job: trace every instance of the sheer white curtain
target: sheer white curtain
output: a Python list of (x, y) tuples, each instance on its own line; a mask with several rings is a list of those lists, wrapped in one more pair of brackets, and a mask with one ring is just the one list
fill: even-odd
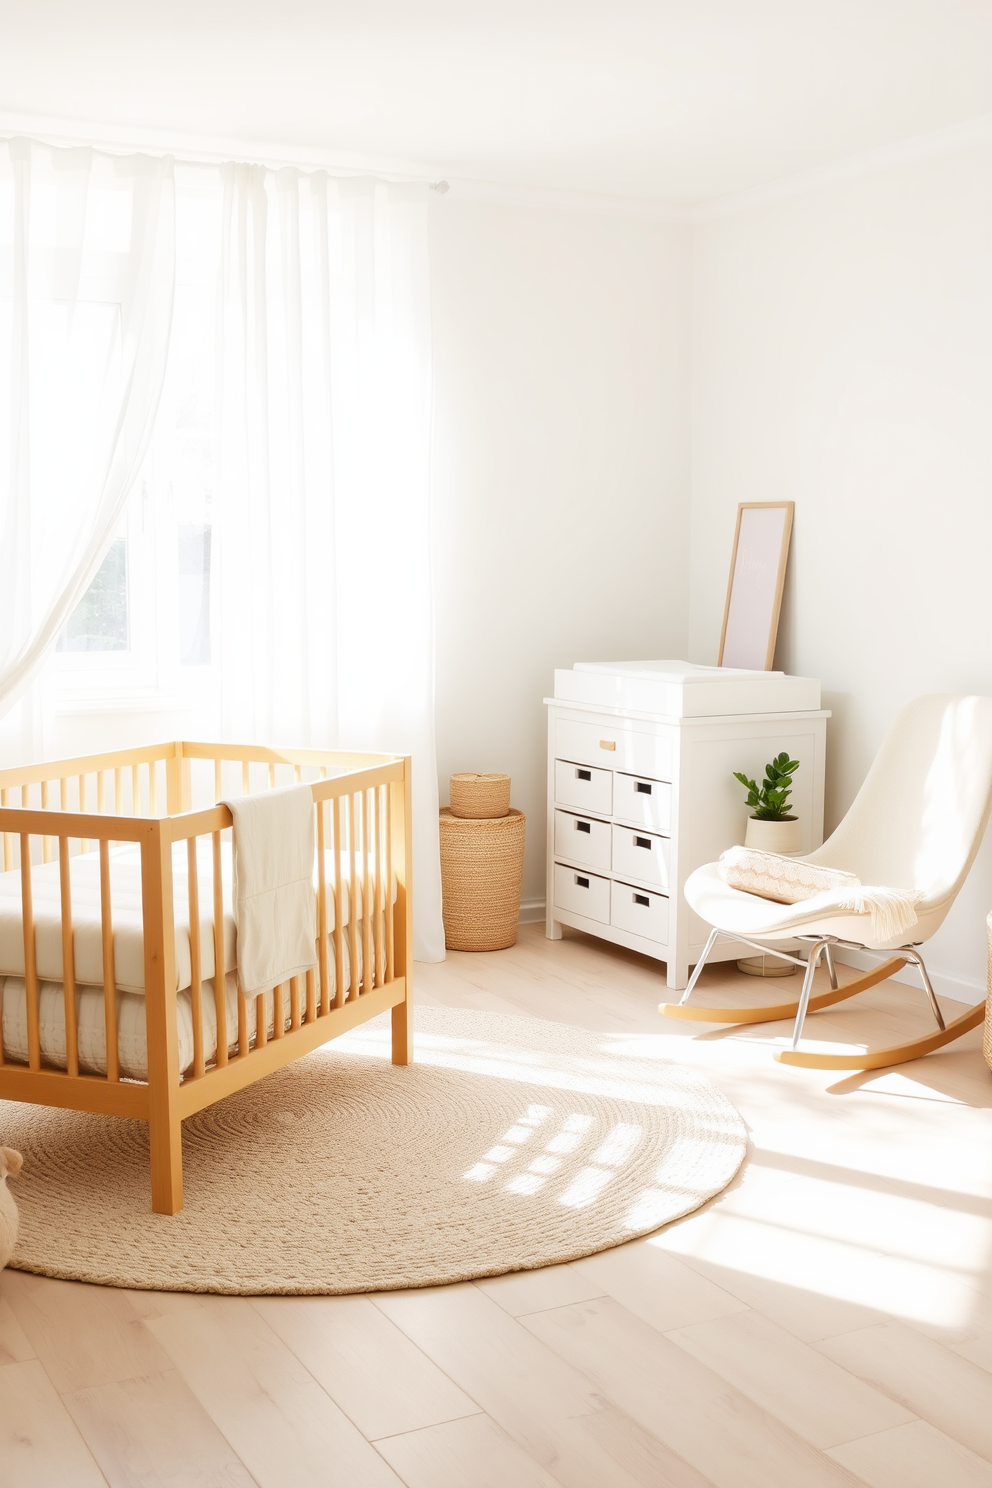
[(101, 563), (150, 436), (164, 376), (174, 289), (174, 188), (172, 160), (133, 156), (116, 158), (85, 148), (57, 149), (17, 138), (0, 144), (0, 715), (14, 702), (30, 680)]
[(419, 959), (443, 959), (438, 846), (429, 524), (431, 352), (426, 188), (243, 165), (223, 167), (222, 245), (218, 300), (213, 627), (219, 672), (221, 728), (229, 738), (399, 752), (413, 756), (415, 953)]

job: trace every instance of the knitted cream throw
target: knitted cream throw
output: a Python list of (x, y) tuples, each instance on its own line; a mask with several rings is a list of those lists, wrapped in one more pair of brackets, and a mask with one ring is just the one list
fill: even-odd
[(923, 891), (881, 886), (864, 886), (855, 874), (814, 864), (806, 860), (736, 846), (721, 854), (719, 873), (729, 886), (779, 903), (792, 904), (817, 899), (816, 911), (845, 910), (871, 915), (872, 937), (883, 942), (902, 937), (917, 921), (915, 907), (924, 897)]

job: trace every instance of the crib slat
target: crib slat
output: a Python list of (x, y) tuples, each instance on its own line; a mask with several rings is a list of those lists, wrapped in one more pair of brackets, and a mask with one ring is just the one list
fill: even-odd
[(137, 816), (141, 814), (140, 793), (140, 781), (139, 768), (138, 764), (132, 764), (131, 770), (132, 815)]
[(246, 995), (239, 985), (238, 990), (238, 1058), (247, 1057), (250, 1051), (250, 1038), (248, 1026), (248, 1015)]
[(275, 764), (271, 761), (268, 766), (268, 784), (270, 789), (274, 788), (276, 783), (276, 779)]
[(317, 980), (315, 971), (311, 969), (306, 972), (305, 983), (305, 1007), (303, 1013), (303, 1022), (308, 1023), (315, 1021), (317, 1004), (316, 991)]
[(273, 1039), (283, 1038), (285, 1017), (284, 1010), (284, 983), (276, 985), (273, 989)]
[(212, 833), (213, 865), (213, 920), (215, 969), (214, 973), (217, 1038), (216, 1062), (219, 1068), (228, 1063), (228, 1041), (226, 1007), (226, 974), (224, 940), (223, 895), (221, 847), (221, 834), (219, 830)]
[(350, 903), (349, 922), (349, 944), (351, 963), (351, 974), (348, 1001), (356, 999), (360, 991), (358, 923), (358, 897), (361, 885), (361, 869), (357, 836), (357, 805), (355, 795), (351, 793), (348, 797), (349, 855), (350, 863), (349, 886)]
[(157, 773), (155, 761), (149, 761), (147, 765), (148, 779), (148, 789), (149, 813), (152, 817), (157, 815)]
[(375, 970), (373, 950), (373, 888), (371, 872), (370, 833), (370, 793), (368, 789), (362, 789), (361, 796), (363, 886), (362, 904), (363, 968), (362, 984), (364, 992), (371, 990), (375, 983)]
[(109, 842), (105, 839), (99, 839), (101, 910), (101, 930), (107, 1066), (107, 1079), (114, 1082), (119, 1081), (118, 1024), (117, 1020), (115, 967), (114, 956), (109, 853)]
[[(46, 835), (42, 839), (42, 854), (44, 863), (52, 862), (52, 838)], [(49, 781), (43, 780), (40, 784), (41, 809), (49, 809)]]
[(245, 796), (250, 793), (250, 769), (248, 760), (242, 761), (242, 792)]
[(122, 771), (119, 766), (114, 768), (114, 792), (115, 814), (119, 815), (123, 815), (123, 790)]
[[(87, 809), (86, 775), (81, 773), (78, 777), (78, 806), (80, 814), (85, 814)], [(80, 843), (80, 849), (82, 853), (86, 853), (89, 849), (89, 839), (82, 839)]]
[(384, 787), (375, 787), (373, 791), (374, 815), (374, 872), (375, 894), (374, 912), (375, 966), (374, 985), (381, 985), (384, 973), (383, 929), (382, 836), (382, 800)]
[(301, 988), (299, 975), (290, 979), (290, 1022), (291, 1030), (297, 1029), (301, 1023)]
[(343, 810), (342, 797), (335, 797), (331, 807), (332, 845), (332, 860), (334, 872), (335, 927), (333, 932), (335, 967), (335, 984), (334, 1007), (343, 1006), (345, 998), (343, 961), (344, 932), (343, 919), (343, 881), (344, 875), (342, 814)]
[(35, 929), (33, 911), (29, 834), (24, 833), (20, 835), (20, 865), (25, 982), (29, 1063), (30, 1070), (40, 1071), (41, 1063)]
[(62, 973), (65, 1015), (67, 1071), (70, 1076), (78, 1076), (79, 1070), (77, 1018), (76, 1009), (74, 955), (74, 942), (72, 922), (69, 838), (59, 837), (62, 962)]
[(201, 969), (197, 850), (197, 839), (191, 836), (187, 841), (189, 934), (191, 961), (191, 1008), (194, 1052), (193, 1069), (194, 1079), (203, 1076), (205, 1068), (203, 1037), (202, 982)]
[(385, 982), (393, 981), (395, 974), (395, 951), (393, 910), (392, 859), (392, 792), (388, 784), (385, 789), (384, 855), (385, 889), (384, 899), (385, 961)]
[(263, 994), (257, 994), (255, 998), (256, 1018), (256, 1048), (264, 1048), (268, 1042), (267, 1029), (267, 1022), (265, 1006), (265, 998)]
[(329, 976), (327, 934), (327, 902), (325, 824), (325, 803), (321, 801), (316, 803), (317, 869), (318, 878), (317, 895), (317, 943), (320, 984), (320, 1011), (323, 1016), (329, 1011)]
[(97, 809), (99, 814), (105, 814), (106, 809), (105, 792), (105, 775), (103, 770), (96, 771), (97, 789)]
[[(3, 863), (5, 872), (11, 870), (13, 858), (13, 847), (10, 833), (3, 832)], [(0, 807), (7, 807), (9, 793), (7, 788), (2, 788), (0, 792)]]

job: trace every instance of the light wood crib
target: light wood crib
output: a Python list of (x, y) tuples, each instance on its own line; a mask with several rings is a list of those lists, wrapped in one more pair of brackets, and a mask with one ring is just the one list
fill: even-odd
[[(3, 844), (0, 913), (0, 1098), (145, 1120), (149, 1123), (152, 1209), (170, 1215), (182, 1208), (181, 1122), (186, 1118), (389, 1008), (392, 1014), (392, 1062), (403, 1065), (412, 1059), (411, 1011), (410, 761), (402, 757), (183, 742), (170, 743), (0, 770), (0, 836)], [(219, 799), (295, 782), (310, 784), (316, 817), (317, 969), (250, 1001), (236, 984), (233, 919), (230, 898), (230, 811)], [(122, 1009), (136, 1028), (144, 1020), (142, 1079), (121, 1055)], [(83, 1004), (92, 1016), (98, 998), (99, 1049), (94, 1055), (93, 1016), (81, 1033)], [(21, 1013), (23, 1040), (13, 1035)]]

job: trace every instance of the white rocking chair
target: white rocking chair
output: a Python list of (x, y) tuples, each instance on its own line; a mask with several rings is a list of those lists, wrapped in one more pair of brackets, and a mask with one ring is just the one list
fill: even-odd
[[(880, 942), (873, 937), (870, 914), (844, 910), (810, 912), (802, 903), (783, 905), (731, 887), (720, 877), (718, 863), (705, 864), (690, 876), (683, 891), (691, 908), (713, 927), (679, 1004), (662, 1003), (659, 1010), (669, 1017), (725, 1023), (765, 1022), (796, 1016), (791, 1049), (775, 1051), (781, 1063), (824, 1069), (870, 1069), (905, 1062), (930, 1052), (980, 1024), (984, 1015), (984, 1000), (946, 1026), (918, 947), (933, 935), (945, 919), (976, 857), (992, 807), (992, 697), (932, 695), (913, 700), (896, 719), (849, 811), (831, 837), (805, 861), (856, 873), (863, 884), (922, 890), (911, 943)], [(819, 1054), (798, 1049), (807, 1012), (833, 1005), (890, 977), (908, 963), (917, 967), (937, 1025), (938, 1032), (897, 1045), (850, 1054)], [(722, 936), (805, 967), (804, 983), (798, 1001), (771, 1006), (743, 1008), (687, 1006), (711, 950)], [(830, 948), (896, 953), (868, 973), (839, 987)], [(822, 954), (825, 958), (832, 990), (812, 996), (813, 977)], [(782, 943), (799, 940), (810, 945), (805, 961), (780, 948)]]

